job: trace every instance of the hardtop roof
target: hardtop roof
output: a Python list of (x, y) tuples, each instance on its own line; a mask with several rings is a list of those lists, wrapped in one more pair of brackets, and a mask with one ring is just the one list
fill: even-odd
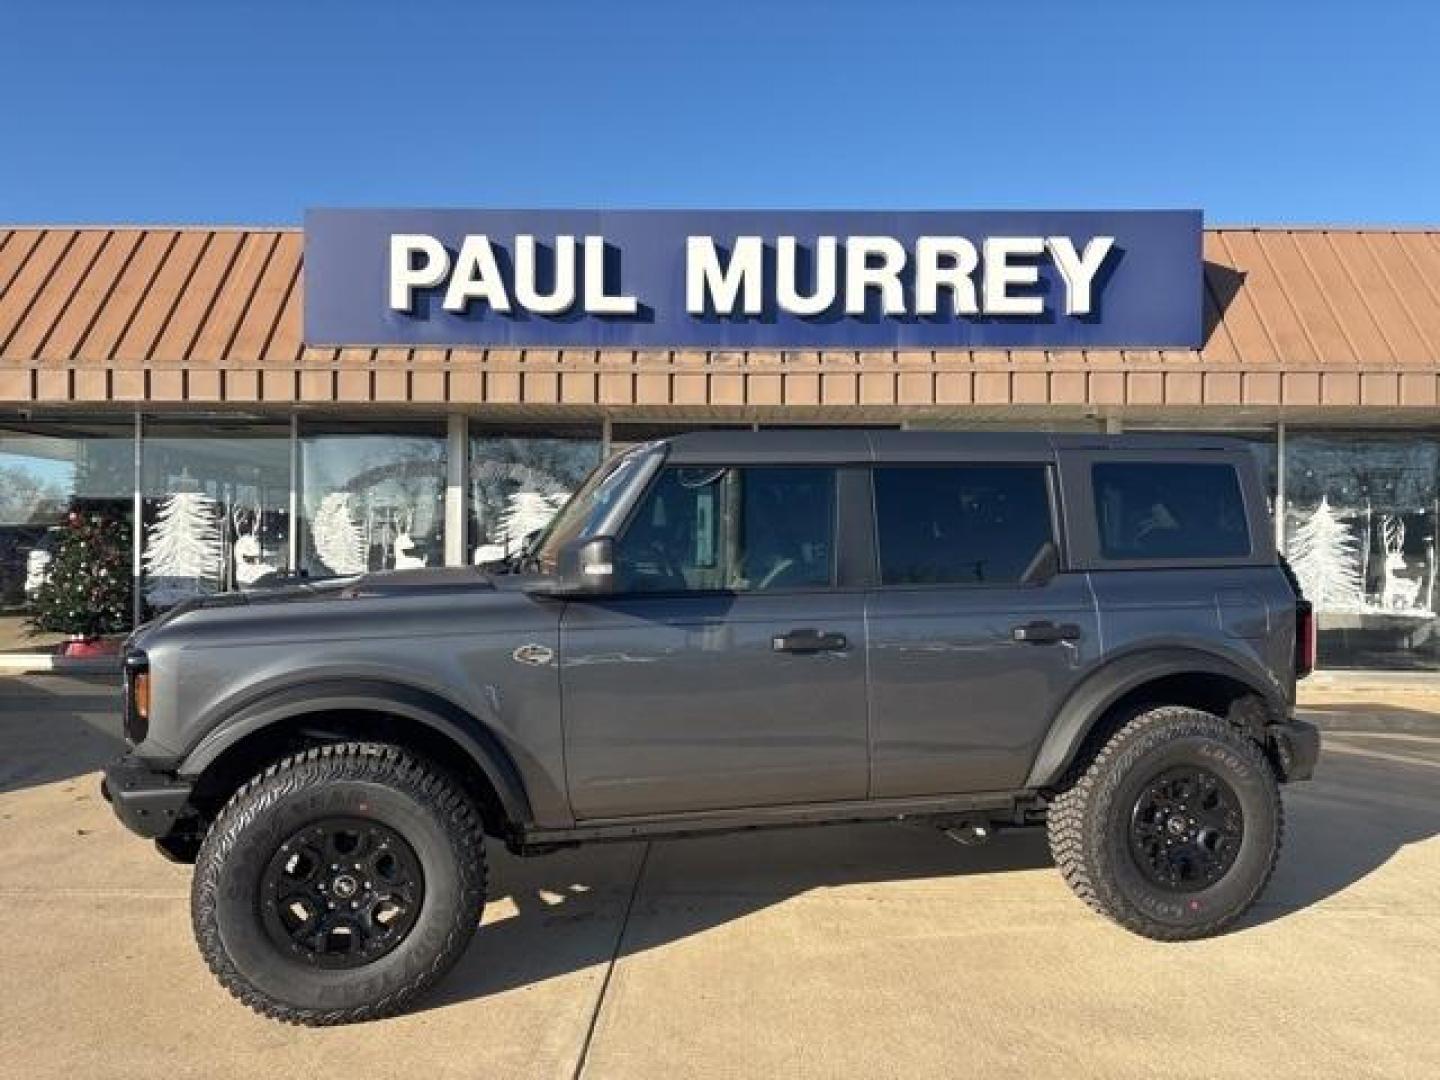
[(1141, 433), (1111, 435), (1083, 433), (931, 431), (820, 427), (776, 430), (713, 430), (682, 433), (657, 440), (668, 448), (668, 460), (677, 464), (698, 463), (715, 464), (856, 463), (943, 460), (977, 455), (1048, 457), (1059, 451), (1110, 450), (1234, 452), (1246, 449), (1243, 440), (1221, 435)]

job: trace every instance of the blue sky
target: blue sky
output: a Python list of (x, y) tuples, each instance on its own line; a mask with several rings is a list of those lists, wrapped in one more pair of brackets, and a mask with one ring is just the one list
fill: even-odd
[(13, 222), (297, 223), (306, 205), (992, 208), (1201, 206), (1212, 223), (1245, 222), (1440, 223), (1440, 3), (1284, 2), (876, 2), (513, 3), (223, 2), (143, 3), (0, 0), (0, 221)]

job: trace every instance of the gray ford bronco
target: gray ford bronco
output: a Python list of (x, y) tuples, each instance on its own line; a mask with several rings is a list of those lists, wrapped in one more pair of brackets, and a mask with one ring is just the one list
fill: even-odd
[(1241, 917), (1267, 883), (1283, 833), (1279, 783), (1309, 778), (1320, 750), (1316, 728), (1293, 719), (1295, 680), (1310, 671), (1315, 635), (1309, 608), (1276, 552), (1264, 489), (1246, 447), (1217, 437), (990, 435), (820, 429), (684, 435), (635, 447), (600, 465), (544, 532), (507, 565), (392, 572), (191, 601), (136, 631), (125, 648), (125, 726), (130, 752), (107, 770), (104, 789), (121, 821), (175, 859), (195, 862), (192, 921), (204, 958), (227, 989), (263, 1014), (301, 1024), (333, 1024), (393, 1014), (442, 976), (470, 944), (486, 897), (486, 838), (524, 855), (590, 842), (843, 822), (921, 820), (971, 842), (1004, 827), (1046, 824), (1058, 869), (1086, 904), (1133, 932), (1168, 941), (1211, 935)]

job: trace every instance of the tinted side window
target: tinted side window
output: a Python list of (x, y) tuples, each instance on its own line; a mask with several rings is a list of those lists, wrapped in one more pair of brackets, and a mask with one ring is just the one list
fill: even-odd
[(1251, 544), (1243, 497), (1234, 467), (1225, 464), (1165, 463), (1106, 463), (1093, 465), (1092, 478), (1103, 557), (1114, 559), (1203, 558), (1243, 557), (1250, 554)]
[(836, 475), (834, 469), (773, 467), (740, 468), (669, 467), (659, 473), (617, 547), (617, 573), (625, 591), (751, 591), (826, 586), (832, 582)]
[(956, 466), (882, 467), (873, 470), (882, 584), (1011, 584), (1030, 579), (1054, 552), (1049, 497), (1045, 466), (960, 465)]

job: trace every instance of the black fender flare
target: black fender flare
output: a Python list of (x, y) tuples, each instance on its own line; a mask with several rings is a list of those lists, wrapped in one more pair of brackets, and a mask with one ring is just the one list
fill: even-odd
[(508, 821), (520, 826), (532, 820), (530, 804), (519, 769), (498, 737), (486, 725), (458, 705), (421, 688), (382, 679), (310, 680), (272, 688), (239, 706), (221, 711), (211, 719), (211, 730), (183, 760), (177, 771), (181, 777), (196, 778), (230, 749), (256, 733), (281, 722), (319, 713), (350, 711), (394, 715), (424, 725), (460, 746), (493, 788)]
[(1257, 666), (1246, 666), (1230, 658), (1197, 646), (1175, 646), (1145, 649), (1121, 655), (1094, 671), (1071, 692), (1054, 716), (1027, 777), (1026, 788), (1043, 788), (1057, 783), (1069, 767), (1094, 726), (1117, 701), (1136, 688), (1168, 676), (1198, 674), (1224, 676), (1249, 688), (1262, 699), (1275, 717), (1287, 716), (1289, 707), (1284, 688)]

